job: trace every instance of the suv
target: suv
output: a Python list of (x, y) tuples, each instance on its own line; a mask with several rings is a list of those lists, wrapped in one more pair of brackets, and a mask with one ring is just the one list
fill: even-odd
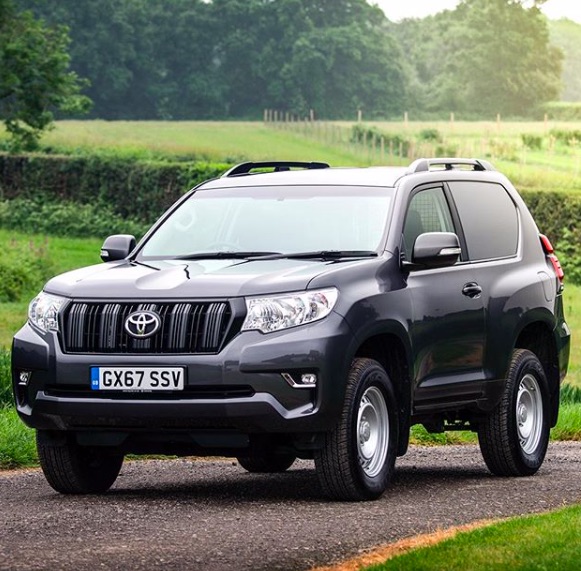
[(484, 160), (456, 159), (419, 159), (406, 168), (330, 168), (324, 163), (245, 163), (191, 190), (175, 203), (136, 246), (134, 237), (120, 234), (106, 239), (100, 255), (107, 262), (54, 277), (30, 304), (28, 322), (14, 337), (12, 356), (13, 389), (20, 418), (36, 430), (40, 463), (50, 486), (62, 493), (104, 493), (116, 480), (125, 454), (217, 455), (234, 457), (249, 472), (286, 471), (297, 457), (314, 460), (323, 493), (336, 500), (365, 500), (379, 497), (389, 484), (397, 456), (406, 453), (411, 425), (422, 424), (429, 431), (476, 430), (485, 462), (494, 475), (523, 476), (534, 474), (544, 461), (551, 426), (557, 422), (560, 386), (567, 369), (571, 336), (562, 312), (563, 273), (548, 239), (541, 234), (513, 185)]

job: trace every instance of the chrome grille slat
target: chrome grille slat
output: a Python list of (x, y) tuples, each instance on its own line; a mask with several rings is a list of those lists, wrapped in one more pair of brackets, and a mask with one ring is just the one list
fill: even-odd
[[(63, 344), (65, 353), (157, 354), (172, 353), (214, 353), (218, 351), (225, 339), (232, 315), (229, 302), (210, 302), (126, 303), (74, 302), (66, 310), (63, 319)], [(161, 320), (161, 327), (155, 335), (145, 339), (135, 339), (125, 330), (125, 321), (130, 314), (138, 310), (157, 312)]]

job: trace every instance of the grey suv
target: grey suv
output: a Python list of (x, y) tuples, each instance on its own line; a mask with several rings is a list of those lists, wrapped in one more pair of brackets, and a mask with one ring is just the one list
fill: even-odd
[(351, 500), (377, 499), (389, 485), (397, 456), (406, 453), (411, 425), (422, 424), (430, 431), (476, 430), (486, 464), (494, 474), (509, 476), (533, 475), (541, 466), (558, 413), (560, 384), (567, 371), (570, 335), (563, 313), (561, 268), (548, 239), (541, 235), (514, 185), (484, 161), (465, 159), (423, 159), (405, 168), (330, 168), (324, 163), (245, 163), (193, 189), (166, 212), (136, 246), (133, 236), (110, 236), (100, 252), (105, 263), (56, 276), (30, 304), (28, 322), (14, 337), (12, 356), (13, 382), (18, 413), (27, 425), (36, 429), (40, 462), (50, 486), (61, 493), (100, 493), (114, 484), (126, 453), (233, 456), (249, 472), (276, 472), (288, 469), (296, 458), (314, 459), (322, 490), (330, 499)]

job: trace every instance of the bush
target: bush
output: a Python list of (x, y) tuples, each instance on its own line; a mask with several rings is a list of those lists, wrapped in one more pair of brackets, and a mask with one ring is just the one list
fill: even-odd
[(438, 129), (434, 128), (430, 128), (428, 129), (424, 129), (419, 132), (418, 137), (419, 141), (443, 143), (443, 138)]
[(581, 121), (581, 103), (577, 102), (549, 102), (542, 107), (541, 111), (547, 115), (549, 119), (560, 121)]
[(577, 193), (570, 193), (546, 191), (522, 191), (521, 194), (536, 221), (540, 231), (549, 237), (553, 245), (557, 245), (562, 238), (566, 227), (576, 233), (575, 227), (576, 221), (581, 221), (581, 194)]
[(128, 218), (150, 224), (155, 220), (186, 191), (202, 181), (219, 176), (230, 165), (211, 163), (173, 163), (161, 161), (139, 161), (135, 159), (100, 155), (90, 156), (14, 155), (0, 153), (0, 193), (4, 199), (19, 198), (51, 203), (63, 201), (91, 205), (99, 209), (105, 207), (121, 218)]
[(389, 148), (390, 152), (397, 156), (403, 157), (408, 155), (411, 142), (398, 134), (390, 134), (382, 132), (374, 127), (369, 127), (362, 124), (357, 124), (352, 126), (350, 141), (353, 143), (363, 144), (369, 146), (375, 141), (378, 142), (383, 138), (385, 147)]
[(561, 143), (568, 146), (577, 146), (581, 141), (581, 130), (568, 130), (552, 129), (549, 134), (555, 139)]
[(543, 145), (543, 137), (541, 136), (529, 134), (521, 134), (521, 138), (524, 146), (531, 150), (541, 150)]
[(557, 252), (559, 260), (563, 268), (567, 281), (576, 284), (581, 285), (581, 251), (577, 248), (580, 242), (581, 234), (576, 228), (574, 231), (564, 227), (561, 239), (557, 242), (555, 248)]
[(13, 404), (11, 381), (10, 356), (10, 351), (4, 349), (0, 349), (0, 409), (5, 406)]
[(31, 242), (27, 244), (14, 241), (0, 252), (0, 302), (12, 302), (26, 299), (37, 293), (38, 289), (55, 273), (55, 268), (48, 254), (46, 245), (38, 246)]
[(125, 219), (114, 213), (113, 209), (104, 205), (98, 206), (87, 204), (43, 202), (37, 199), (16, 199), (8, 201), (0, 201), (0, 227), (27, 232), (33, 231), (44, 234), (76, 237), (103, 237), (111, 234), (122, 233), (133, 234), (139, 238), (145, 233), (150, 225)]

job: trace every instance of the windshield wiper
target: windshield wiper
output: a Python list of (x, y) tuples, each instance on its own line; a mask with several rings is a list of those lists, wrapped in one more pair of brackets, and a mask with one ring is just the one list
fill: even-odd
[(253, 257), (249, 259), (265, 260), (276, 259), (312, 259), (335, 260), (350, 258), (378, 257), (377, 251), (365, 250), (320, 250), (318, 251), (301, 252), (291, 253), (282, 253)]
[(251, 251), (219, 251), (217, 252), (203, 252), (186, 255), (177, 256), (171, 259), (186, 260), (217, 259), (238, 259), (257, 258), (282, 255), (277, 252)]

